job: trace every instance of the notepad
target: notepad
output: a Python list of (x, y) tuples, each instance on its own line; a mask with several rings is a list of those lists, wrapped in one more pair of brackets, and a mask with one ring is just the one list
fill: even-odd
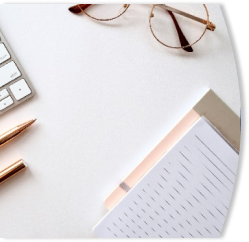
[(97, 237), (106, 238), (164, 238), (219, 237), (221, 233), (229, 207), (235, 181), (238, 162), (238, 153), (205, 117), (201, 117), (183, 136), (148, 172), (127, 194), (94, 228), (94, 232)]
[(164, 135), (164, 137), (159, 141), (138, 164), (114, 189), (106, 198), (104, 201), (105, 207), (109, 210), (113, 208), (126, 194), (128, 190), (134, 186), (147, 172), (182, 136), (200, 117), (204, 115), (208, 120), (212, 122), (222, 135), (238, 150), (240, 149), (240, 118), (217, 96), (210, 88), (201, 99), (187, 112), (170, 132)]

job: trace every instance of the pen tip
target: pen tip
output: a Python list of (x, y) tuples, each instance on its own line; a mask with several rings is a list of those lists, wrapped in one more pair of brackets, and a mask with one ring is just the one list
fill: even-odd
[(38, 119), (33, 119), (29, 121), (28, 120), (29, 125), (31, 125)]
[(18, 127), (22, 130), (24, 130), (33, 124), (37, 119), (32, 119), (22, 124), (17, 126)]

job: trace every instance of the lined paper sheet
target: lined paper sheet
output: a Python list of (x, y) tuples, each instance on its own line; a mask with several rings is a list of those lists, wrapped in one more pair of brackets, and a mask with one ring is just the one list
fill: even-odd
[(94, 232), (97, 237), (106, 238), (113, 238), (117, 237), (122, 238), (164, 238), (169, 237), (173, 238), (210, 237), (219, 237), (222, 230), (229, 206), (235, 181), (238, 161), (238, 154), (204, 118), (200, 118), (180, 140), (139, 182), (94, 228)]

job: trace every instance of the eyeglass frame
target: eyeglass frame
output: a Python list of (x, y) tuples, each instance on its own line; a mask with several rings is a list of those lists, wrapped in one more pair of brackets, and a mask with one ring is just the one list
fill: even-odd
[[(190, 14), (182, 11), (178, 9), (176, 9), (165, 4), (152, 4), (152, 6), (149, 17), (149, 24), (150, 30), (154, 38), (161, 44), (169, 48), (176, 49), (184, 49), (192, 46), (201, 40), (202, 38), (205, 34), (207, 29), (213, 31), (215, 30), (216, 26), (210, 21), (209, 20), (209, 13), (207, 8), (205, 4), (203, 4), (203, 6), (205, 10), (207, 15), (207, 19), (205, 20)], [(204, 31), (203, 32), (199, 38), (191, 44), (190, 44), (183, 46), (171, 46), (166, 44), (160, 40), (158, 38), (155, 34), (152, 27), (151, 20), (154, 16), (153, 11), (155, 7), (159, 7), (177, 14), (188, 18), (205, 25)], [(97, 21), (109, 21), (114, 20), (118, 18), (124, 14), (128, 9), (130, 5), (131, 4), (123, 4), (124, 10), (118, 15), (112, 18), (104, 19), (102, 19), (96, 18), (87, 13), (85, 10), (86, 9), (92, 5), (92, 4), (78, 4), (74, 6), (70, 8), (72, 8), (77, 6), (80, 10), (90, 18), (91, 18)], [(84, 5), (84, 8), (80, 6), (80, 5)]]

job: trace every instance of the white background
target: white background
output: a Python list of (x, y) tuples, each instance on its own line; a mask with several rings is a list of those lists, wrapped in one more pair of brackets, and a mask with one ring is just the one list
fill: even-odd
[(37, 92), (35, 97), (16, 108), (0, 116), (0, 134), (16, 125), (37, 117), (37, 122), (24, 134), (0, 150), (0, 170), (21, 158), (28, 164), (28, 169), (6, 182), (0, 185), (0, 237), (35, 237), (82, 238), (93, 237), (92, 228), (106, 213), (103, 203), (105, 197), (146, 155), (183, 116), (210, 87), (218, 96), (239, 116), (240, 110), (240, 98), (237, 72), (232, 47), (223, 15), (219, 5), (208, 5), (210, 20), (218, 26), (214, 32), (208, 31), (203, 40), (196, 45), (193, 53), (186, 53), (181, 50), (172, 50), (160, 45), (152, 36), (149, 29), (148, 20), (150, 5), (131, 5), (124, 17), (111, 24), (98, 23), (86, 17), (72, 14), (68, 10), (69, 5), (8, 5), (0, 4), (0, 27), (2, 31), (25, 70)]

